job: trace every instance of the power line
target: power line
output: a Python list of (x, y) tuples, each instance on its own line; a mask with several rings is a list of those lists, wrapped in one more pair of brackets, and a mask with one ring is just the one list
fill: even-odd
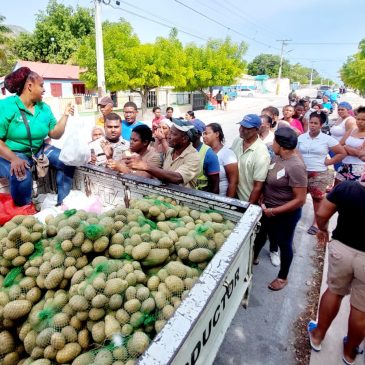
[(257, 43), (273, 49), (279, 50), (281, 49), (272, 46), (263, 42), (257, 40), (253, 38), (249, 37), (238, 31), (206, 15), (182, 2), (179, 0), (173, 0), (176, 2), (185, 7), (216, 24), (217, 24), (226, 29), (243, 37), (244, 38), (248, 39)]
[(294, 41), (293, 45), (358, 45), (358, 43), (350, 42), (325, 42), (309, 43), (295, 43)]
[(175, 26), (171, 26), (158, 21), (147, 17), (142, 15), (123, 8), (115, 6), (114, 5), (110, 3), (109, 7), (110, 6), (115, 9), (122, 11), (141, 18), (152, 22), (171, 29), (176, 29), (182, 33), (189, 35), (192, 37), (197, 38), (201, 40), (207, 41), (209, 39), (204, 38), (183, 30), (182, 29)]
[[(123, 2), (123, 4), (143, 12), (150, 15), (155, 18), (159, 19), (165, 22), (172, 24), (174, 28), (176, 28), (178, 26), (182, 28), (181, 24), (178, 23), (175, 24), (168, 19), (164, 18), (159, 15), (155, 14), (151, 12), (136, 6), (136, 5), (129, 4), (128, 2)], [(204, 40), (206, 40), (209, 38), (208, 36), (204, 34)], [(120, 1), (115, 1), (116, 3), (116, 5), (120, 5)], [(178, 25), (176, 26), (176, 24)]]
[[(260, 24), (253, 19), (252, 14), (248, 14), (228, 0), (226, 0), (226, 3), (232, 8), (230, 9), (226, 7), (231, 12), (235, 15), (238, 16), (236, 12), (240, 13), (245, 19), (246, 17), (246, 21), (250, 23), (272, 35), (280, 36), (276, 33), (276, 32), (266, 26), (264, 26)], [(237, 11), (232, 12), (232, 9), (234, 9)], [(223, 5), (222, 3), (221, 6), (225, 7), (224, 3)], [(212, 0), (216, 2), (218, 0)]]

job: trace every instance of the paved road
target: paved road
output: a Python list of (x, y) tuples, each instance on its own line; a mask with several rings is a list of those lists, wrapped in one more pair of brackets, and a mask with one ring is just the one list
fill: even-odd
[[(311, 223), (313, 216), (312, 203), (309, 196), (301, 220), (298, 225), (294, 241), (295, 247), (295, 254), (289, 277), (289, 285), (280, 292), (272, 292), (266, 287), (277, 275), (278, 269), (272, 266), (269, 259), (267, 246), (261, 251), (260, 264), (254, 268), (254, 275), (253, 288), (248, 309), (239, 308), (220, 348), (217, 356), (214, 365), (292, 365), (296, 364), (293, 343), (294, 339), (293, 324), (298, 316), (305, 309), (307, 292), (309, 288), (306, 283), (310, 281), (315, 270), (313, 266), (311, 257), (314, 251), (315, 239), (306, 232)], [(213, 122), (220, 122), (223, 128), (228, 146), (238, 134), (238, 123), (246, 113), (260, 113), (263, 107), (270, 105), (281, 107), (285, 105), (287, 101), (286, 97), (264, 96), (255, 98), (240, 98), (230, 103), (228, 111), (197, 111), (196, 116), (206, 123)], [(343, 99), (349, 101), (356, 106), (365, 101), (352, 94), (348, 94)], [(301, 90), (299, 95), (315, 97), (315, 90)]]

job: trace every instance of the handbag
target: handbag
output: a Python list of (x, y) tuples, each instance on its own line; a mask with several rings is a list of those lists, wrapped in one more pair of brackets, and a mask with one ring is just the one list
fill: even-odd
[(22, 118), (26, 128), (30, 146), (31, 156), (34, 163), (34, 170), (33, 170), (36, 174), (36, 179), (40, 178), (44, 178), (47, 175), (49, 167), (49, 161), (48, 157), (44, 154), (44, 142), (42, 145), (41, 149), (41, 153), (39, 157), (36, 157), (33, 151), (32, 141), (30, 129), (28, 121), (24, 111), (19, 109), (22, 116)]

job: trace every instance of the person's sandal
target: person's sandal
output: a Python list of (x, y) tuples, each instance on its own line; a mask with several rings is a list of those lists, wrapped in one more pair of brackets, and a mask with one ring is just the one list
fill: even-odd
[(318, 228), (312, 225), (307, 231), (308, 234), (312, 235), (316, 235), (316, 234), (319, 230)]
[(312, 320), (308, 322), (307, 327), (307, 331), (308, 337), (310, 344), (312, 350), (316, 352), (319, 352), (321, 349), (321, 344), (317, 345), (315, 345), (312, 341), (311, 333), (316, 327), (317, 329), (317, 322), (316, 322)]
[(277, 278), (271, 282), (268, 286), (269, 289), (274, 291), (278, 291), (282, 289), (288, 284), (288, 280), (286, 278), (286, 280), (278, 278)]

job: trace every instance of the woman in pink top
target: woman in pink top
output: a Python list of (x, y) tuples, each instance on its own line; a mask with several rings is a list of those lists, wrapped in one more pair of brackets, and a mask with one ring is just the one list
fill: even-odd
[(294, 107), (289, 105), (288, 105), (283, 108), (283, 118), (281, 123), (279, 124), (284, 124), (286, 121), (286, 124), (290, 126), (297, 134), (298, 135), (304, 133), (303, 124), (299, 121), (301, 120), (296, 119), (293, 117), (295, 112)]

